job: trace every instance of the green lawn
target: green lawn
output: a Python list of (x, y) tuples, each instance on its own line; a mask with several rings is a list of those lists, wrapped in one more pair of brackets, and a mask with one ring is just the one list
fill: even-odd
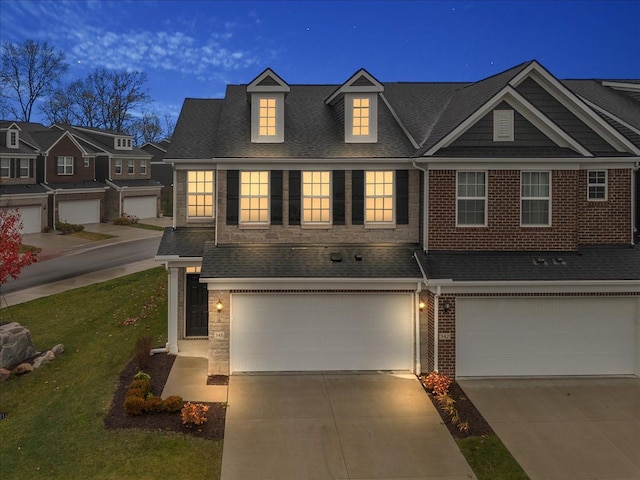
[(85, 239), (91, 241), (98, 241), (111, 238), (115, 238), (117, 236), (113, 235), (95, 232), (83, 231), (71, 233), (69, 236)]
[(479, 480), (528, 480), (529, 478), (498, 437), (494, 435), (483, 437), (471, 437), (457, 441), (459, 447), (471, 467)]
[[(16, 321), (28, 327), (37, 350), (44, 350), (63, 342), (66, 351), (51, 363), (31, 373), (0, 384), (0, 411), (9, 413), (8, 419), (0, 420), (0, 478), (5, 479), (86, 479), (91, 478), (116, 479), (166, 478), (219, 479), (222, 454), (222, 442), (213, 442), (176, 434), (130, 430), (108, 431), (103, 426), (103, 419), (109, 408), (119, 372), (131, 357), (135, 340), (142, 335), (152, 335), (155, 345), (164, 345), (166, 341), (166, 271), (160, 267), (103, 283), (85, 287), (0, 310), (0, 322)], [(127, 318), (137, 318), (135, 325), (122, 325)]]

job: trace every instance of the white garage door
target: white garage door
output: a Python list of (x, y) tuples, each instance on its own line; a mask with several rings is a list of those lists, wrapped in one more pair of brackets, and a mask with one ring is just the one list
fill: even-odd
[(267, 371), (375, 370), (411, 370), (413, 366), (413, 347), (412, 294), (350, 294), (338, 293), (331, 294), (232, 294), (230, 351), (232, 372)]
[(74, 224), (79, 224), (100, 223), (100, 199), (92, 199), (90, 200), (59, 201), (58, 206), (58, 218), (64, 222)]
[(19, 207), (4, 209), (20, 215), (23, 227), (20, 231), (21, 234), (36, 233), (40, 233), (42, 230), (41, 216), (42, 212), (42, 206), (21, 206)]
[(157, 201), (156, 196), (148, 196), (144, 197), (140, 197), (124, 198), (123, 212), (130, 215), (134, 215), (139, 218), (153, 218), (157, 216)]
[(615, 375), (636, 374), (638, 341), (636, 318), (638, 314), (638, 300), (633, 298), (607, 298), (562, 297), (558, 298), (488, 298), (456, 299), (456, 375), (461, 377), (470, 376), (498, 376)]

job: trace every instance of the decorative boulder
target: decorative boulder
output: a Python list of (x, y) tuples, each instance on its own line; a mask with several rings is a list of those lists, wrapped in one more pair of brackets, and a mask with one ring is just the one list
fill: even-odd
[(4, 368), (0, 368), (0, 382), (3, 382), (9, 380), (11, 376), (11, 372), (8, 370)]
[(53, 347), (52, 347), (51, 351), (53, 352), (55, 356), (58, 356), (64, 352), (64, 345), (62, 344), (58, 344)]
[(0, 326), (0, 368), (6, 368), (24, 361), (32, 357), (38, 353), (34, 347), (31, 339), (30, 332), (27, 328), (15, 322), (4, 324)]
[(33, 367), (31, 364), (27, 363), (22, 363), (17, 366), (13, 371), (15, 375), (21, 375), (32, 372), (33, 371)]
[(46, 364), (55, 359), (55, 354), (50, 350), (38, 357), (34, 360), (33, 367), (35, 369), (39, 368), (43, 365)]

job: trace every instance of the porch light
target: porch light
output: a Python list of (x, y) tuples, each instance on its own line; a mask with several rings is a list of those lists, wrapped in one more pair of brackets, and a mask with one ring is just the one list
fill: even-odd
[(223, 304), (220, 299), (218, 299), (216, 305), (216, 310), (219, 312), (221, 312), (223, 308)]
[(424, 309), (426, 305), (425, 301), (421, 298), (420, 297), (418, 307), (419, 305), (419, 310), (422, 312)]
[(449, 300), (445, 300), (443, 303), (443, 312), (446, 313), (450, 313), (452, 305), (450, 301)]

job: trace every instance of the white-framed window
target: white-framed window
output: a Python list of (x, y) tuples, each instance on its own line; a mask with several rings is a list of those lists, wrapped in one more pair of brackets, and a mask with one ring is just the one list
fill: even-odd
[(493, 142), (514, 141), (514, 110), (493, 110)]
[(30, 160), (25, 158), (21, 158), (19, 161), (19, 177), (22, 178), (27, 178), (30, 176), (29, 173), (30, 167), (29, 169)]
[(140, 163), (140, 174), (146, 175), (147, 171), (147, 160), (141, 160)]
[(0, 178), (9, 178), (10, 176), (10, 170), (11, 159), (7, 158), (4, 158), (0, 159)]
[(201, 266), (189, 266), (187, 267), (186, 268), (186, 273), (189, 274), (197, 274), (201, 273)]
[(269, 223), (269, 171), (242, 171), (240, 174), (240, 207), (239, 224), (250, 224), (265, 225)]
[(128, 162), (128, 174), (134, 174), (135, 172), (135, 160), (131, 159), (129, 159)]
[(353, 121), (352, 128), (352, 134), (354, 137), (365, 136), (369, 136), (370, 132), (370, 99), (366, 97), (362, 98), (357, 97), (353, 99), (352, 116)]
[(126, 145), (128, 149), (129, 147), (129, 150), (132, 146), (132, 144), (131, 139), (127, 139), (127, 145)]
[(187, 214), (189, 218), (213, 218), (214, 214), (214, 171), (187, 171)]
[(56, 173), (59, 175), (73, 175), (73, 157), (69, 156), (57, 156), (56, 159)]
[(308, 225), (329, 225), (331, 222), (331, 171), (302, 171), (302, 223)]
[(114, 173), (117, 175), (121, 175), (122, 173), (122, 159), (115, 159), (114, 164)]
[(607, 170), (591, 170), (587, 172), (587, 197), (589, 201), (607, 201)]
[(379, 224), (383, 225), (388, 224), (393, 224), (394, 220), (394, 171), (365, 171), (365, 224), (374, 225)]
[(458, 226), (486, 226), (487, 201), (486, 172), (472, 171), (460, 171), (457, 175), (457, 205), (456, 222)]
[(7, 138), (7, 146), (10, 148), (18, 148), (19, 146), (19, 138), (18, 131), (12, 129), (8, 131)]
[(117, 138), (116, 140), (117, 144), (117, 147), (121, 147), (122, 146), (121, 144), (122, 140), (121, 138)]
[(259, 98), (259, 136), (264, 137), (275, 137), (277, 134), (277, 102), (276, 98), (265, 97), (267, 98)]
[(345, 132), (345, 142), (350, 143), (373, 143), (377, 142), (377, 95), (368, 93), (350, 93), (345, 95)]
[(550, 213), (551, 195), (550, 172), (521, 172), (521, 226), (549, 226), (551, 222)]
[(84, 167), (86, 168), (90, 167), (90, 159), (85, 157), (83, 160)]

